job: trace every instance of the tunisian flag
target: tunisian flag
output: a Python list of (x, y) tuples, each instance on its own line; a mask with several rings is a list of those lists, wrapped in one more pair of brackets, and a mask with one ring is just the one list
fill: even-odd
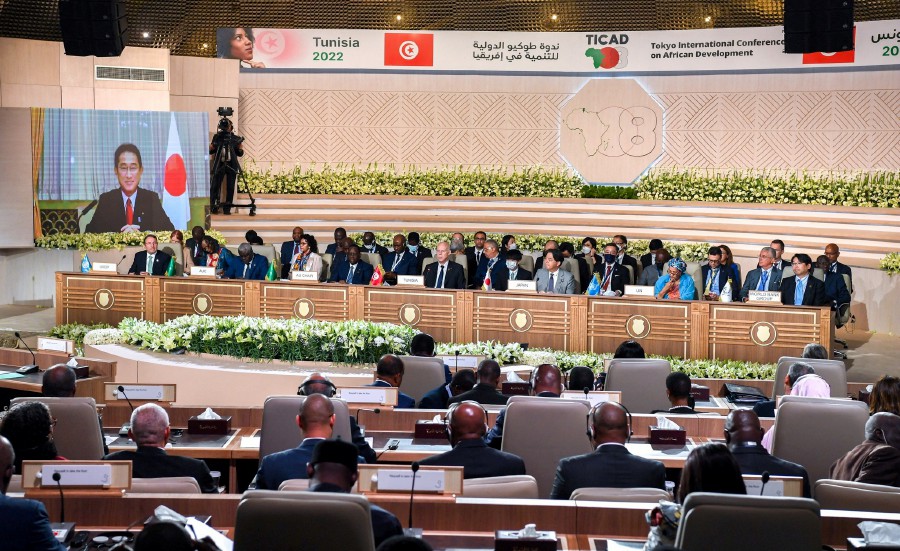
[(176, 229), (186, 229), (190, 218), (190, 208), (186, 185), (186, 170), (182, 152), (181, 145), (174, 112), (172, 113), (165, 164), (164, 177), (163, 208)]

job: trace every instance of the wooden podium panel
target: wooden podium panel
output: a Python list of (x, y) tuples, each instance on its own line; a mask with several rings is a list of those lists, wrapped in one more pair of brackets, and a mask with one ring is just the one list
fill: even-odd
[(58, 272), (56, 276), (56, 294), (57, 322), (62, 323), (107, 323), (115, 326), (126, 317), (149, 318), (147, 310), (147, 279), (143, 276), (98, 275), (87, 273), (68, 273)]
[(362, 320), (374, 322), (386, 322), (411, 326), (433, 336), (437, 342), (458, 342), (457, 321), (459, 313), (457, 292), (453, 290), (438, 290), (413, 287), (364, 287)]
[(774, 363), (782, 356), (799, 356), (806, 344), (819, 343), (827, 348), (830, 356), (832, 349), (831, 331), (831, 310), (827, 307), (808, 307), (751, 305), (739, 303), (713, 303), (704, 303), (708, 306), (708, 357), (727, 359), (733, 358), (764, 363)]
[(502, 342), (527, 342), (530, 347), (547, 347), (559, 350), (570, 350), (570, 337), (573, 321), (572, 297), (565, 295), (523, 295), (492, 292), (474, 292), (472, 322), (473, 340), (478, 341), (496, 340)]
[(614, 352), (623, 341), (633, 339), (640, 343), (647, 354), (682, 357), (689, 357), (691, 336), (691, 302), (589, 297), (587, 312), (587, 350), (594, 353)]
[(233, 316), (245, 314), (245, 280), (238, 280), (162, 277), (159, 281), (160, 292), (159, 321), (165, 322), (183, 315), (194, 315)]
[(345, 321), (350, 319), (350, 286), (342, 284), (330, 284), (315, 285), (296, 283), (288, 283), (266, 282), (260, 282), (259, 315), (264, 317), (275, 318), (288, 318), (313, 319), (327, 321)]

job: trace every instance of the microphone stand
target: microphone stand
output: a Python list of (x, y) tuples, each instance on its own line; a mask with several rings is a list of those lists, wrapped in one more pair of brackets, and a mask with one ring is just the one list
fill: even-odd
[(30, 353), (32, 357), (32, 364), (23, 366), (18, 369), (16, 373), (23, 374), (27, 374), (36, 373), (40, 371), (40, 369), (36, 362), (36, 357), (34, 352), (28, 345), (21, 336), (17, 330), (14, 334), (22, 343)]
[[(135, 409), (126, 394), (124, 386), (120, 385), (117, 388), (117, 392), (123, 396), (126, 400), (131, 410), (132, 415)], [(121, 427), (119, 431), (119, 436), (127, 436), (130, 430), (131, 424), (129, 419), (129, 422), (124, 423)]]
[(414, 491), (416, 479), (416, 474), (419, 469), (420, 465), (418, 461), (414, 461), (411, 465), (411, 469), (413, 474), (411, 485), (408, 524), (408, 528), (404, 532), (405, 536), (410, 537), (421, 538), (423, 530), (420, 528), (412, 528), (413, 516), (413, 505)]

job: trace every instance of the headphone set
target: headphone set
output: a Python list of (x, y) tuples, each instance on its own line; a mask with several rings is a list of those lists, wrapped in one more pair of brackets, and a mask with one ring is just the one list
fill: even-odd
[(630, 442), (630, 439), (633, 434), (633, 418), (631, 413), (623, 403), (613, 402), (599, 402), (593, 406), (587, 415), (586, 422), (586, 433), (592, 443), (594, 440), (594, 432), (592, 420), (596, 411), (603, 405), (607, 403), (615, 403), (621, 407), (625, 412), (627, 416), (627, 430), (626, 443)]
[(329, 398), (333, 398), (337, 391), (336, 386), (331, 381), (324, 379), (310, 379), (302, 383), (298, 388), (297, 395), (302, 396), (308, 396), (311, 394), (308, 387), (312, 385), (324, 385), (329, 388), (324, 392), (320, 393)]
[(488, 412), (479, 402), (472, 400), (466, 400), (451, 404), (447, 411), (444, 421), (446, 436), (448, 440), (452, 442), (452, 438), (450, 426), (452, 417), (457, 408), (464, 404), (468, 404), (476, 406), (481, 409), (484, 415), (485, 422), (484, 427), (484, 432), (486, 435), (489, 429), (487, 422), (488, 418)]

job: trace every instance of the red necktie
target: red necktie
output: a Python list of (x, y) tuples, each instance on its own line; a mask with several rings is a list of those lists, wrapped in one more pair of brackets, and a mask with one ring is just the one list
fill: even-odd
[(133, 217), (134, 213), (132, 203), (129, 197), (126, 202), (126, 225), (133, 225)]
[(603, 291), (607, 291), (609, 288), (610, 283), (612, 267), (611, 265), (607, 265), (607, 268), (602, 288)]
[(299, 244), (297, 243), (295, 243), (295, 245), (293, 255), (295, 256), (299, 254), (300, 250)]

